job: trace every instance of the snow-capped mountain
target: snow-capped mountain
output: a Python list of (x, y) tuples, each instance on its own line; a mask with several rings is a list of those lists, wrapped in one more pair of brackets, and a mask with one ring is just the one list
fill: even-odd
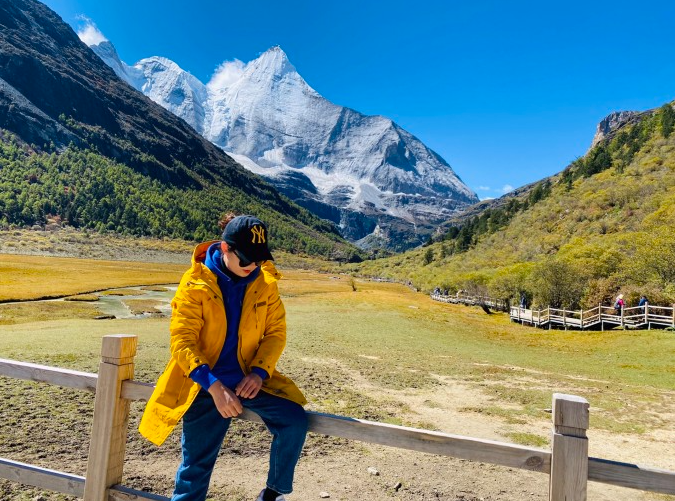
[(416, 138), (389, 119), (381, 116), (367, 116), (351, 109), (333, 104), (321, 96), (304, 81), (280, 47), (273, 47), (249, 63), (229, 63), (206, 85), (168, 59), (155, 57), (140, 60), (132, 67), (120, 60), (109, 41), (91, 47), (121, 78), (156, 102), (185, 120), (198, 132), (224, 150), (245, 167), (265, 177), (291, 198), (312, 211), (339, 224), (345, 236), (365, 246), (381, 245), (400, 250), (422, 243), (439, 223), (468, 205), (478, 201), (477, 195), (464, 184), (445, 161)]

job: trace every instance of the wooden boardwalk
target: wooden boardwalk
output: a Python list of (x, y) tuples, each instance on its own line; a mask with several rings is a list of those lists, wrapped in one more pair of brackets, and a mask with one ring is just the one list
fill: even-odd
[(667, 328), (675, 328), (675, 306), (661, 306), (649, 305), (625, 308), (618, 315), (613, 307), (600, 305), (588, 310), (571, 310), (548, 307), (544, 309), (528, 309), (517, 306), (509, 306), (506, 301), (485, 296), (430, 294), (431, 299), (438, 301), (449, 303), (481, 306), (501, 311), (509, 312), (512, 321), (527, 325), (543, 328), (562, 327), (566, 329), (594, 330), (602, 330), (619, 326), (638, 329)]
[(587, 310), (574, 310), (558, 309), (549, 307), (537, 310), (521, 308), (517, 306), (510, 307), (510, 316), (512, 321), (543, 328), (560, 327), (567, 329), (576, 329), (583, 330), (613, 328), (619, 326), (636, 329), (669, 328), (675, 328), (675, 307), (655, 306), (649, 305), (625, 308), (618, 315), (613, 307), (598, 305), (597, 307)]

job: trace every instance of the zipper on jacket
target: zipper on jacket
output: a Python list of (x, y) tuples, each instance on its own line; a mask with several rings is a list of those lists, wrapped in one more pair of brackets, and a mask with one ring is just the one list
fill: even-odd
[[(227, 323), (227, 316), (224, 303), (224, 298), (222, 297), (222, 293), (217, 292), (207, 281), (201, 278), (197, 281), (191, 281), (185, 284), (194, 286), (202, 284), (211, 291), (213, 299), (220, 300), (221, 305), (223, 310), (223, 315)], [(215, 360), (214, 365), (217, 362), (224, 347), (226, 336), (227, 338), (227, 329), (226, 322), (224, 326), (225, 332), (223, 338), (223, 342), (221, 347)], [(213, 368), (211, 364), (206, 364), (209, 366), (209, 370)], [(220, 290), (219, 286), (218, 288), (219, 292)]]
[[(266, 286), (260, 289), (260, 294), (258, 294), (258, 290), (254, 290), (252, 294), (253, 298), (253, 307), (255, 319), (256, 331), (256, 335), (258, 331), (257, 304), (258, 299), (262, 293), (266, 288)], [(250, 366), (249, 362), (245, 359), (242, 353), (242, 338), (241, 333), (238, 337), (238, 354), (240, 360), (244, 361), (245, 365), (244, 371), (249, 370), (250, 374)], [(244, 319), (243, 302), (242, 304), (242, 316), (240, 320), (240, 326)], [(251, 286), (263, 275), (261, 274), (257, 279), (252, 282), (249, 286)], [(246, 290), (244, 293), (244, 299), (246, 296)], [(258, 339), (258, 347), (259, 345), (260, 339)], [(266, 285), (263, 281), (262, 285)]]

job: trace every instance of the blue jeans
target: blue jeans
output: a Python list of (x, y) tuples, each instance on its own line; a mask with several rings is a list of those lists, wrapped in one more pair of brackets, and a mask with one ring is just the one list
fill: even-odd
[[(218, 411), (210, 394), (202, 390), (183, 417), (182, 448), (182, 461), (176, 474), (176, 484), (171, 501), (201, 501), (205, 500), (212, 471), (224, 438), (231, 422), (231, 418), (223, 418)], [(258, 414), (262, 419), (273, 436), (270, 455), (270, 464), (267, 482), (267, 487), (283, 494), (291, 493), (294, 471), (304, 443), (307, 430), (307, 419), (304, 409), (298, 404), (289, 400), (266, 393), (262, 389), (254, 399), (241, 399), (242, 405)]]

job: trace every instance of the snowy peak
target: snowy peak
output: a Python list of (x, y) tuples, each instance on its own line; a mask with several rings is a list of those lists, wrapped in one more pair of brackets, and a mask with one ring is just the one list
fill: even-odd
[(248, 169), (267, 178), (285, 194), (311, 211), (340, 225), (345, 236), (364, 245), (383, 245), (399, 250), (423, 243), (439, 224), (478, 199), (444, 160), (411, 134), (386, 117), (364, 115), (354, 110), (333, 104), (324, 98), (306, 83), (280, 47), (274, 46), (247, 64), (237, 60), (224, 62), (206, 85), (168, 59), (159, 57), (144, 58), (132, 67), (126, 65), (106, 46), (99, 44), (94, 49), (110, 66), (122, 68), (118, 74), (154, 101), (182, 118), (206, 138), (227, 152)]
[(136, 72), (130, 67), (121, 61), (113, 44), (106, 40), (96, 44), (89, 46), (120, 78), (128, 83), (138, 90), (140, 90), (135, 84), (137, 77)]
[(207, 100), (207, 89), (198, 79), (178, 66), (175, 62), (163, 57), (155, 56), (138, 61), (133, 67), (128, 65), (121, 61), (115, 48), (111, 42), (105, 41), (89, 46), (105, 63), (112, 68), (119, 77), (160, 105), (186, 121), (200, 134), (204, 134), (205, 111), (204, 106)]
[(252, 88), (262, 95), (266, 93), (276, 93), (277, 97), (288, 101), (289, 96), (285, 93), (295, 94), (299, 91), (308, 95), (320, 97), (302, 78), (279, 45), (268, 50), (244, 66), (240, 79), (232, 84), (233, 89)]
[(278, 45), (269, 49), (249, 64), (250, 70), (250, 74), (256, 74), (254, 73), (273, 75), (273, 76), (282, 77), (287, 73), (297, 73), (295, 68), (290, 62), (286, 54)]
[(133, 67), (141, 77), (137, 82), (137, 85), (143, 93), (151, 99), (185, 120), (200, 134), (204, 135), (205, 107), (208, 96), (206, 86), (188, 72), (179, 67), (176, 63), (163, 57), (153, 57), (139, 60)]
[(120, 59), (116, 50), (114, 46), (111, 42), (107, 41), (103, 41), (98, 44), (91, 47), (97, 54), (102, 59), (110, 66), (114, 69), (116, 68), (122, 68), (125, 66)]

